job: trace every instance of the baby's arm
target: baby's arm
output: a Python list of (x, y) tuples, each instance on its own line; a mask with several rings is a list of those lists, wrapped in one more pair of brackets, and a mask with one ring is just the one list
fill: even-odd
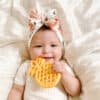
[(53, 69), (57, 72), (60, 72), (62, 76), (61, 79), (61, 81), (65, 89), (65, 90), (69, 95), (74, 96), (78, 95), (80, 93), (81, 87), (79, 79), (76, 77), (75, 76), (68, 64), (63, 61), (59, 61), (61, 62), (55, 62)]
[(22, 99), (24, 92), (24, 88), (26, 80), (26, 72), (28, 68), (29, 64), (26, 60), (19, 68), (17, 72), (15, 77), (13, 86), (8, 96), (8, 99), (6, 100), (23, 100), (23, 97)]
[(19, 86), (21, 85), (14, 84), (8, 96), (8, 99), (6, 100), (23, 100), (23, 98), (24, 86)]

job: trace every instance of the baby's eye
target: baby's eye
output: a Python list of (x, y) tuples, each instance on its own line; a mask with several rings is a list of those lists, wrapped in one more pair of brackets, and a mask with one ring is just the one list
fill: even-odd
[(57, 44), (51, 44), (51, 47), (57, 47)]
[(42, 45), (35, 45), (34, 47), (38, 48), (42, 47)]

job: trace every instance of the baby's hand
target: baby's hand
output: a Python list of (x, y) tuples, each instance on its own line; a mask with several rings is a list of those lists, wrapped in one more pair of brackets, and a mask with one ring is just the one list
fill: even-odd
[(64, 61), (56, 61), (53, 66), (53, 70), (56, 72), (58, 72), (65, 76), (68, 75), (74, 76), (74, 73), (70, 66)]
[(62, 73), (62, 74), (66, 72), (66, 67), (68, 66), (69, 68), (68, 64), (63, 61), (55, 61), (54, 66), (53, 64), (53, 69), (54, 71)]

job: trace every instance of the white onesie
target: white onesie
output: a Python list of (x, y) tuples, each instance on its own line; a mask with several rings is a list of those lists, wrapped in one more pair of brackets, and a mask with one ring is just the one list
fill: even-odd
[(25, 61), (21, 66), (18, 71), (15, 78), (15, 84), (22, 85), (22, 86), (25, 85), (24, 98), (24, 100), (67, 100), (67, 96), (68, 97), (65, 91), (64, 90), (63, 86), (62, 86), (60, 81), (57, 85), (58, 86), (56, 86), (52, 88), (43, 88), (39, 86), (33, 78), (28, 75), (27, 70), (28, 72), (28, 68), (30, 65), (30, 61)]

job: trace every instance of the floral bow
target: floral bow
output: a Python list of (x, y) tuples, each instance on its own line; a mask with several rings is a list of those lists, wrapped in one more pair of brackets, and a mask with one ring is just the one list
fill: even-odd
[(30, 13), (29, 18), (29, 28), (31, 32), (37, 29), (38, 29), (43, 25), (44, 25), (50, 28), (55, 31), (57, 31), (59, 28), (59, 22), (58, 18), (56, 14), (56, 10), (54, 9), (50, 10), (48, 10), (42, 13), (40, 13), (36, 10), (32, 10)]

